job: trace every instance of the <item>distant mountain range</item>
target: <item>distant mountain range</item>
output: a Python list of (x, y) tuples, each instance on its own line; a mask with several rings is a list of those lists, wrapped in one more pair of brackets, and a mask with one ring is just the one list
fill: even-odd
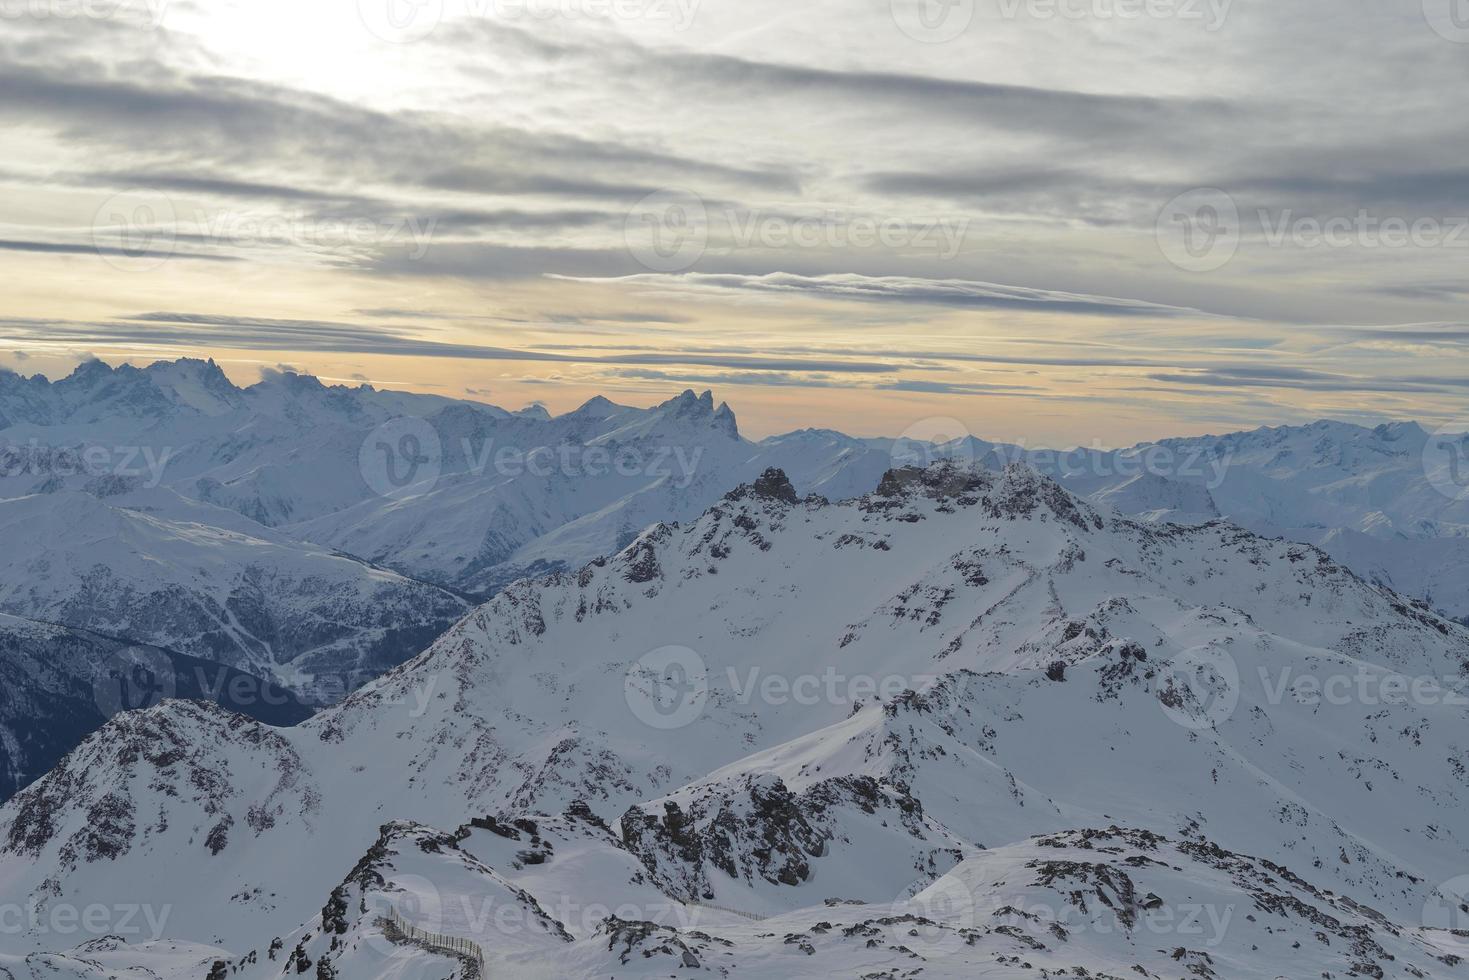
[[(646, 410), (594, 398), (574, 411), (554, 417), (538, 406), (515, 412), (471, 401), (323, 383), (309, 376), (275, 372), (248, 388), (234, 385), (213, 362), (187, 359), (138, 368), (88, 361), (61, 381), (0, 372), (0, 614), (220, 664), (291, 691), (302, 704), (328, 704), (421, 650), (469, 610), (518, 579), (574, 569), (624, 548), (653, 523), (693, 521), (731, 488), (778, 467), (798, 492), (840, 501), (870, 491), (892, 466), (948, 458), (995, 470), (1023, 462), (1105, 511), (1149, 522), (1229, 522), (1269, 536), (1316, 545), (1360, 576), (1462, 621), (1469, 620), (1469, 496), (1444, 492), (1447, 476), (1424, 465), (1428, 434), (1412, 423), (1366, 428), (1335, 422), (1164, 442), (1118, 450), (1042, 451), (967, 437), (938, 445), (807, 429), (757, 441), (743, 438), (730, 408), (691, 390)], [(43, 734), (30, 751), (13, 750), (0, 800), (48, 767), (105, 717), (85, 694), (91, 679), (80, 657), (57, 663), (69, 679), (55, 690), (19, 690), (13, 697)], [(11, 658), (35, 657), (40, 647), (14, 647)], [(10, 664), (23, 689), (28, 672)]]

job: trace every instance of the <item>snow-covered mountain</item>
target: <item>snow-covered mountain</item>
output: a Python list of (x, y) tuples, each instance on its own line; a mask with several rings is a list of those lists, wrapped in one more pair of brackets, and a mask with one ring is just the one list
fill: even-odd
[(136, 368), (89, 361), (57, 383), (0, 372), (0, 498), (78, 490), (167, 519), (209, 524), (248, 534), (326, 546), (459, 591), (487, 596), (521, 575), (576, 566), (617, 549), (654, 521), (692, 518), (732, 487), (773, 465), (786, 466), (804, 489), (844, 497), (872, 484), (889, 463), (886, 451), (834, 433), (817, 440), (804, 433), (760, 444), (741, 438), (732, 410), (690, 390), (652, 409), (628, 408), (599, 397), (555, 419), (539, 408), (514, 413), (479, 403), (357, 387), (327, 386), (309, 376), (279, 373), (245, 389), (234, 386), (212, 362), (183, 360)]
[(995, 472), (942, 463), (885, 473), (875, 491), (839, 504), (801, 495), (783, 473), (769, 471), (684, 525), (656, 524), (607, 560), (506, 588), (411, 661), (296, 728), (277, 729), (206, 704), (173, 701), (120, 715), (0, 811), (0, 903), (36, 911), (15, 941), (30, 949), (60, 950), (53, 912), (84, 904), (152, 909), (162, 924), (95, 959), (98, 971), (181, 960), (220, 976), (450, 977), (491, 976), (1092, 976), (1460, 976), (1468, 950), (1454, 880), (1467, 869), (1464, 672), (1469, 669), (1469, 630), (1355, 576), (1318, 550), (1227, 526), (1150, 524), (1113, 517), (1023, 466)]
[[(169, 519), (314, 543), (483, 599), (516, 578), (571, 567), (616, 550), (654, 520), (691, 520), (729, 488), (771, 467), (783, 468), (799, 491), (841, 500), (869, 489), (888, 466), (921, 457), (956, 457), (998, 469), (1021, 461), (1118, 513), (1147, 520), (1199, 523), (1221, 517), (1261, 533), (1319, 545), (1353, 569), (1461, 618), (1469, 616), (1469, 557), (1469, 493), (1445, 493), (1455, 485), (1426, 450), (1431, 436), (1412, 422), (1367, 428), (1331, 421), (1145, 444), (1121, 450), (1036, 450), (969, 437), (934, 448), (910, 440), (859, 439), (828, 430), (803, 430), (754, 442), (741, 437), (733, 411), (691, 390), (649, 410), (625, 407), (600, 397), (555, 418), (536, 406), (520, 412), (442, 397), (321, 383), (309, 376), (281, 372), (245, 388), (234, 386), (212, 362), (185, 359), (136, 368), (89, 361), (56, 383), (0, 372), (0, 498), (77, 489)], [(1423, 574), (1418, 541), (1448, 576)], [(1383, 547), (1363, 546), (1343, 531), (1367, 536)]]
[(1425, 600), (1463, 622), (1469, 616), (1469, 467), (1456, 470), (1440, 456), (1455, 455), (1469, 462), (1469, 435), (1456, 446), (1437, 440), (1416, 423), (1385, 424), (1370, 428), (1334, 421), (1320, 421), (1304, 426), (1279, 426), (1219, 436), (1166, 440), (1120, 449), (1039, 450), (968, 437), (926, 449), (934, 457), (972, 461), (995, 469), (1022, 461), (1101, 506), (1141, 520), (1199, 524), (1221, 518), (1259, 533), (1317, 545), (1364, 577)]
[(57, 764), (64, 755), (118, 712), (151, 706), (167, 696), (215, 701), (231, 709), (277, 725), (295, 724), (311, 713), (288, 691), (227, 666), (156, 647), (123, 643), (99, 634), (0, 614), (0, 800), (6, 799)]
[(86, 492), (61, 491), (0, 501), (0, 612), (85, 629), (229, 665), (308, 693), (319, 689), (327, 701), (409, 657), (465, 612), (465, 600), (441, 589), (318, 547), (258, 537), (209, 525), (179, 522), (111, 504)]

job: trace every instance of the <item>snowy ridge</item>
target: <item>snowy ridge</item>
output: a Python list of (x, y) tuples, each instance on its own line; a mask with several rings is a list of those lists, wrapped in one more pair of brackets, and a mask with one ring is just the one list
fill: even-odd
[[(889, 472), (870, 494), (838, 503), (800, 494), (782, 472), (768, 472), (685, 525), (655, 524), (613, 557), (506, 589), (409, 662), (295, 729), (272, 730), (210, 706), (169, 703), (117, 719), (0, 812), (0, 902), (143, 902), (172, 908), (165, 938), (221, 948), (243, 976), (278, 975), (292, 951), (340, 977), (448, 976), (444, 958), (387, 942), (377, 921), (388, 906), (484, 948), (491, 975), (664, 975), (679, 968), (751, 976), (835, 975), (1016, 976), (1084, 967), (1101, 975), (1277, 977), (1290, 948), (1307, 974), (1452, 976), (1466, 945), (1424, 910), (1448, 910), (1439, 888), (1465, 864), (1465, 707), (1452, 697), (1326, 700), (1307, 680), (1463, 679), (1469, 631), (1346, 571), (1320, 551), (1225, 525), (1153, 525), (1112, 517), (1023, 466), (993, 472), (945, 464)], [(705, 681), (665, 705), (669, 648)], [(1177, 915), (1213, 913), (1231, 920), (1214, 935), (1179, 931)], [(513, 928), (475, 911), (490, 896), (520, 917)], [(366, 860), (375, 873), (344, 882), (343, 875)]]

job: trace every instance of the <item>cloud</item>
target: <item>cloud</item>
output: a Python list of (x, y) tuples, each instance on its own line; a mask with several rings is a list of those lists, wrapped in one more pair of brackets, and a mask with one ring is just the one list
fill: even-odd
[(1190, 373), (1160, 373), (1149, 375), (1153, 380), (1178, 385), (1197, 385), (1226, 388), (1280, 388), (1332, 392), (1435, 392), (1443, 389), (1469, 386), (1469, 379), (1448, 376), (1380, 377), (1357, 377), (1292, 367), (1242, 367), (1221, 366)]
[(700, 290), (749, 291), (850, 301), (901, 303), (967, 309), (1033, 310), (1127, 317), (1207, 316), (1202, 311), (1132, 300), (967, 280), (868, 276), (849, 274), (810, 276), (787, 273), (752, 275), (697, 273), (670, 275), (644, 273), (622, 277), (623, 282)]
[(336, 322), (161, 312), (151, 312), (101, 324), (51, 320), (42, 325), (23, 320), (0, 321), (0, 339), (18, 339), (106, 346), (133, 344), (197, 349), (286, 350), (305, 353), (346, 353), (487, 360), (618, 365), (697, 365), (748, 370), (881, 374), (896, 372), (903, 365), (872, 359), (826, 359), (707, 353), (670, 353), (576, 354), (443, 342), (414, 337), (396, 330)]
[(914, 379), (907, 379), (875, 385), (878, 390), (885, 390), (941, 394), (969, 395), (1032, 392), (1041, 390), (1033, 386), (931, 381)]
[(41, 242), (33, 241), (0, 240), (0, 250), (36, 252), (40, 253), (86, 255), (133, 258), (174, 258), (224, 262), (236, 260), (234, 256), (183, 251), (166, 248), (126, 248), (94, 244)]

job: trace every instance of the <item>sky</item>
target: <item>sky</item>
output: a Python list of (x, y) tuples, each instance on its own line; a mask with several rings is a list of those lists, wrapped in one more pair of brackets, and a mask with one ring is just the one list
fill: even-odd
[(1464, 0), (1260, 0), (0, 0), (0, 368), (58, 376), (91, 355), (116, 363), (210, 355), (241, 384), (282, 366), (336, 380), (568, 411), (595, 394), (648, 405), (687, 387), (712, 388), (756, 437), (808, 426), (893, 436), (944, 418), (990, 440), (1119, 446), (1146, 439), (1313, 420), (1463, 422), (1469, 370), (1469, 4)]

